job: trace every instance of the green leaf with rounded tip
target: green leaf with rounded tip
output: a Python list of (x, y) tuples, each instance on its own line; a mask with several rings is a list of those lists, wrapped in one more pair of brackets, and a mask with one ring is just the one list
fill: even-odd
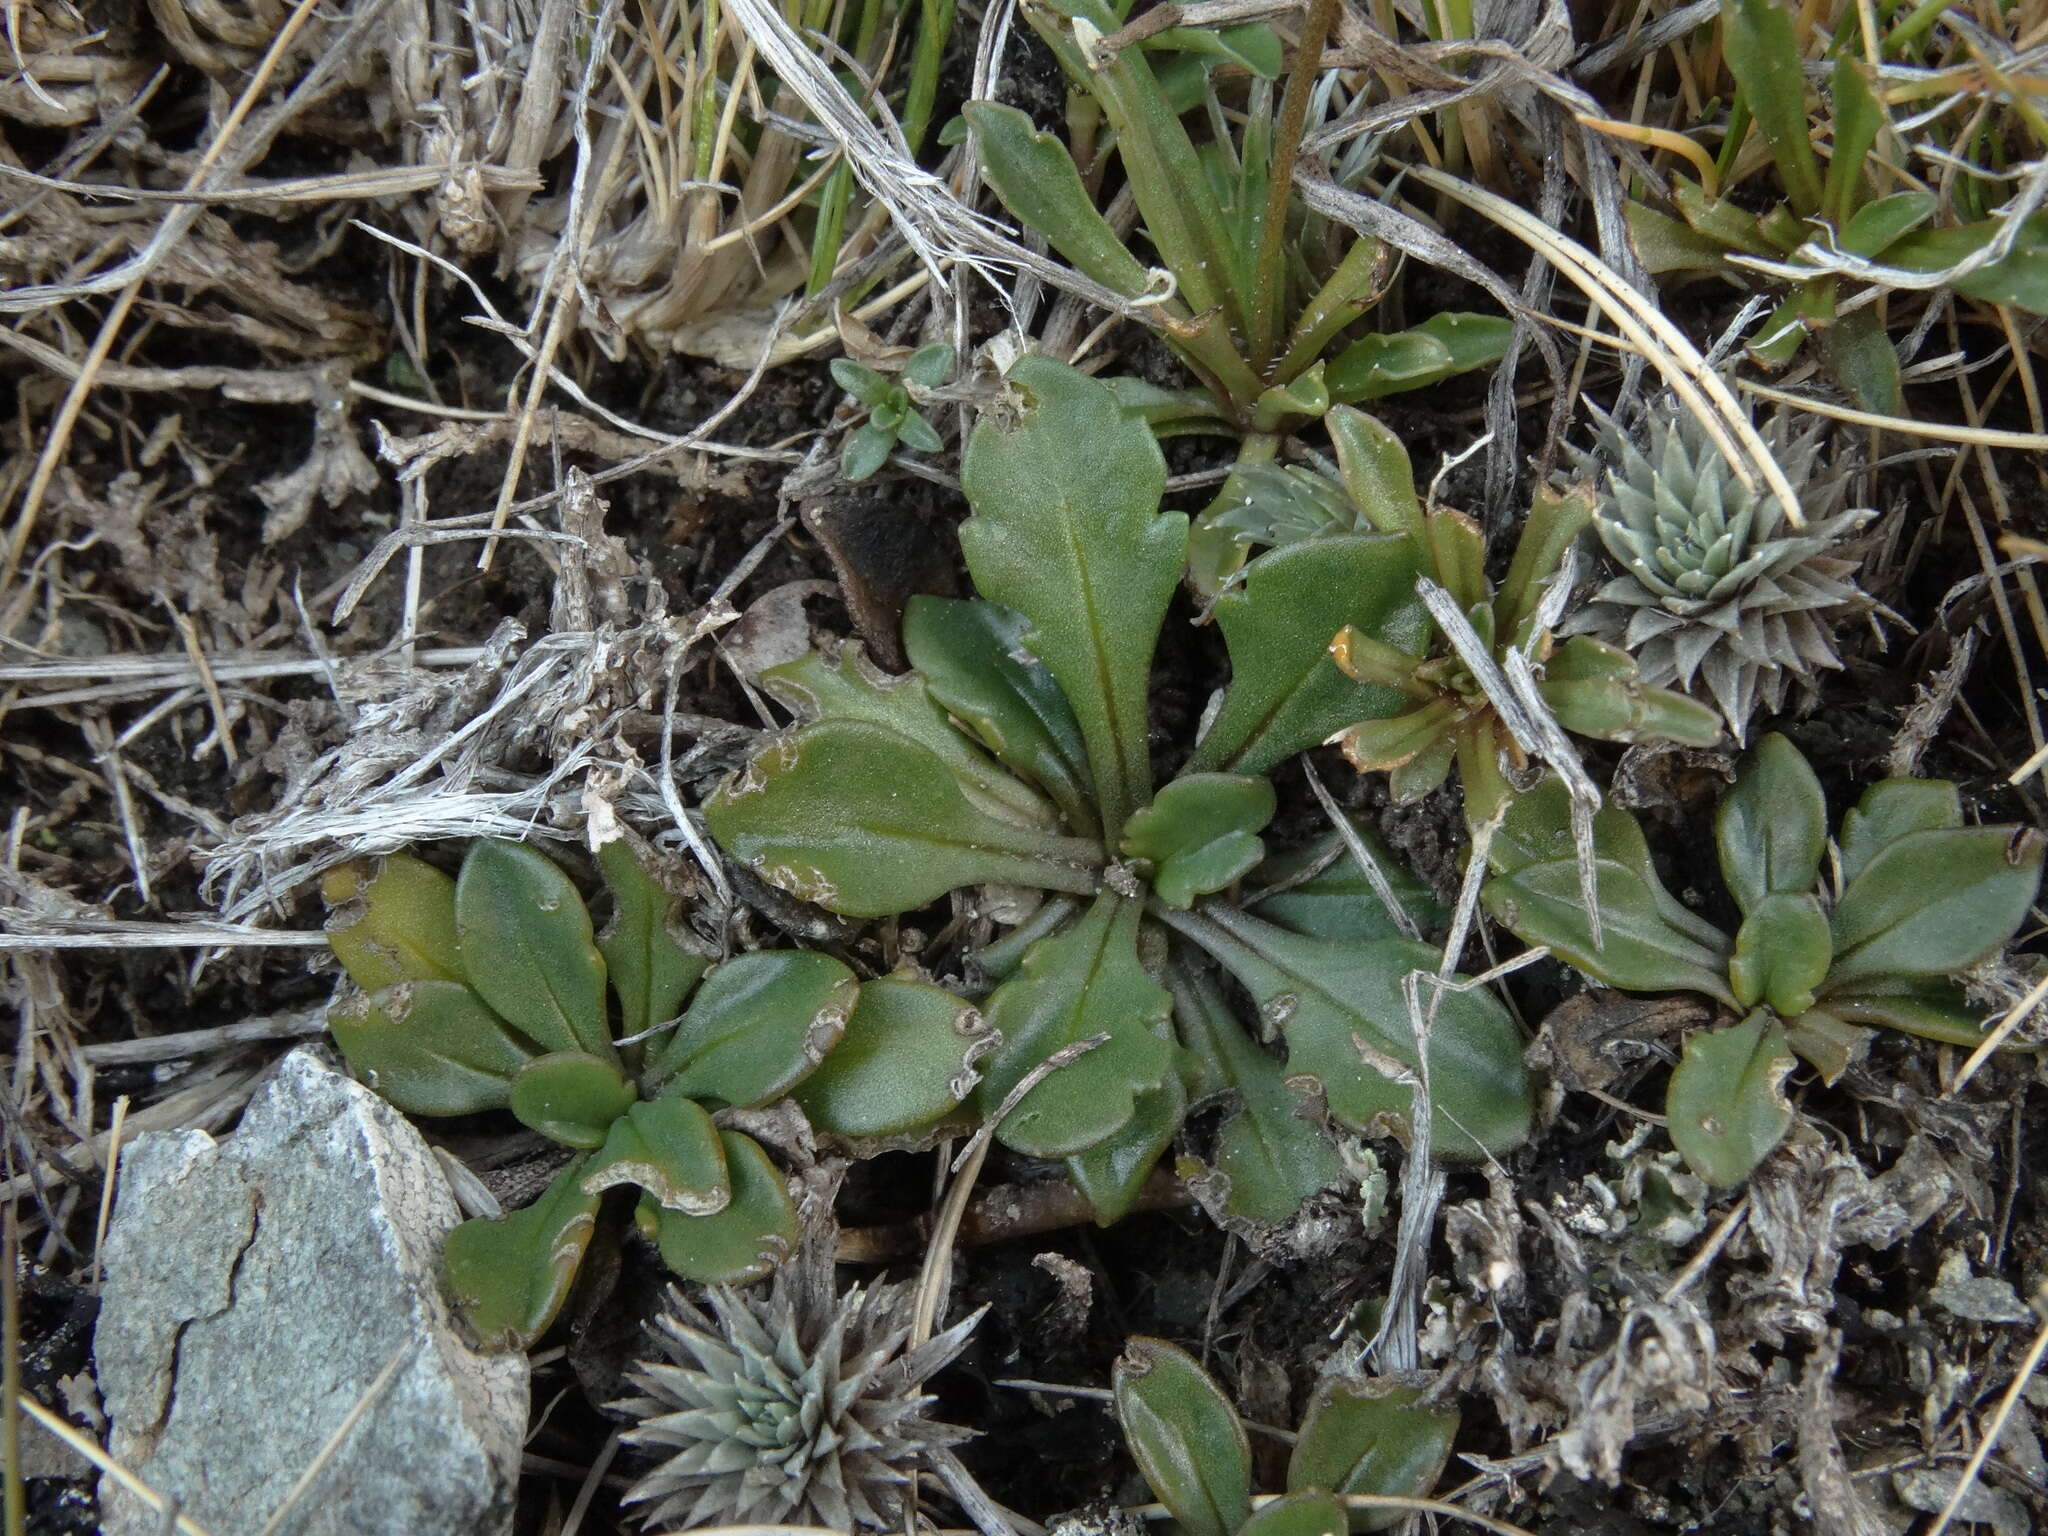
[(905, 976), (891, 976), (860, 984), (857, 1001), (843, 1035), (817, 1070), (797, 1086), (792, 1095), (818, 1132), (854, 1139), (893, 1137), (918, 1131), (953, 1115), (980, 1079), (975, 1063), (998, 1043), (977, 1008), (942, 988)]
[(1347, 403), (1371, 400), (1432, 385), (1465, 372), (1499, 362), (1513, 334), (1513, 322), (1501, 317), (1474, 313), (1440, 312), (1425, 323), (1402, 332), (1367, 335), (1344, 350), (1328, 367), (1328, 386), (1331, 399)]
[(466, 1220), (447, 1234), (441, 1264), (449, 1297), (484, 1350), (495, 1352), (527, 1349), (543, 1335), (559, 1313), (594, 1231), (599, 1200), (581, 1189), (581, 1178), (587, 1159), (580, 1156), (564, 1167), (534, 1204), (502, 1218)]
[(1127, 1445), (1148, 1485), (1190, 1536), (1234, 1536), (1250, 1515), (1250, 1450), (1244, 1427), (1220, 1388), (1187, 1352), (1155, 1338), (1133, 1337), (1113, 1367), (1114, 1407)]
[(614, 915), (596, 942), (621, 1005), (621, 1035), (638, 1036), (676, 1017), (683, 1000), (713, 960), (674, 918), (675, 900), (642, 865), (630, 844), (621, 837), (598, 848), (597, 859), (614, 899)]
[(704, 819), (721, 847), (776, 887), (844, 915), (869, 918), (907, 912), (963, 885), (1005, 882), (1090, 895), (1103, 858), (1095, 843), (1041, 832), (982, 809), (966, 796), (945, 762), (926, 747), (892, 730), (856, 720), (825, 720), (775, 740), (704, 803)]
[[(1430, 1495), (1443, 1471), (1460, 1422), (1457, 1412), (1422, 1409), (1420, 1391), (1385, 1380), (1348, 1377), (1324, 1377), (1302, 1422), (1289, 1463), (1287, 1483), (1290, 1490), (1317, 1489), (1340, 1495), (1371, 1495), (1420, 1498)], [(1405, 1509), (1371, 1507), (1350, 1510), (1350, 1530), (1375, 1531), (1390, 1528), (1408, 1517)]]
[(328, 1024), (355, 1074), (377, 1093), (407, 1114), (431, 1116), (467, 1114), (506, 1106), (511, 1083), (534, 1053), (530, 1044), (510, 1030), (467, 986), (444, 980), (404, 981), (368, 997), (354, 996), (329, 1009)]
[(643, 1196), (637, 1220), (652, 1233), (664, 1262), (680, 1277), (706, 1284), (738, 1285), (763, 1277), (794, 1252), (800, 1235), (797, 1214), (786, 1180), (757, 1142), (742, 1133), (724, 1129), (720, 1134), (731, 1186), (729, 1203), (715, 1213), (698, 1217), (660, 1207), (651, 1196)]
[(1027, 229), (1042, 233), (1063, 258), (1085, 274), (1125, 297), (1142, 296), (1150, 282), (1147, 269), (1124, 245), (1095, 206), (1065, 144), (1054, 135), (1039, 131), (1024, 111), (992, 102), (978, 101), (966, 103), (962, 112), (972, 129), (986, 178), (1006, 207)]
[(1248, 1037), (1209, 976), (1191, 965), (1176, 964), (1169, 972), (1177, 1025), (1184, 1044), (1202, 1064), (1207, 1083), (1236, 1092), (1239, 1107), (1220, 1128), (1212, 1165), (1230, 1181), (1224, 1207), (1234, 1215), (1274, 1224), (1291, 1218), (1307, 1198), (1339, 1180), (1343, 1167), (1329, 1136), (1318, 1126), (1300, 1117), (1305, 1099), (1287, 1086), (1283, 1064)]
[(1187, 1109), (1187, 1093), (1177, 1073), (1169, 1072), (1160, 1088), (1137, 1095), (1132, 1119), (1106, 1141), (1065, 1159), (1070, 1176), (1092, 1207), (1098, 1224), (1108, 1227), (1128, 1215), (1141, 1189), (1178, 1133)]
[(1849, 979), (1882, 975), (1941, 976), (1961, 971), (1998, 952), (2024, 922), (2040, 881), (2045, 839), (2030, 828), (1988, 826), (1908, 833), (1882, 848), (1847, 886), (1833, 913), (1836, 958), (1828, 979), (1831, 992)]
[(1025, 403), (1015, 418), (991, 412), (974, 428), (963, 460), (960, 480), (974, 513), (959, 529), (961, 548), (981, 595), (1018, 611), (1031, 625), (1027, 643), (1058, 681), (1081, 727), (1105, 838), (1114, 841), (1129, 813), (1148, 798), (1151, 781), (1147, 711), (1150, 665), (1158, 631), (1186, 558), (1187, 518), (1157, 511), (1165, 482), (1164, 460), (1150, 432), (1123, 413), (1107, 387), (1050, 358), (1027, 356), (1010, 368), (1007, 384)]
[(1212, 610), (1231, 654), (1231, 681), (1220, 710), (1196, 747), (1185, 771), (1263, 774), (1297, 752), (1322, 744), (1347, 724), (1392, 713), (1407, 701), (1395, 690), (1358, 683), (1340, 671), (1330, 655), (1330, 639), (1345, 628), (1403, 650), (1420, 653), (1430, 637), (1427, 616), (1414, 596), (1415, 552), (1409, 539), (1380, 534), (1363, 534), (1312, 541), (1272, 551), (1251, 562), (1242, 581), (1217, 599)]
[(404, 981), (463, 981), (455, 924), (455, 882), (442, 872), (407, 854), (393, 853), (371, 862), (342, 865), (321, 875), (321, 893), (331, 912), (325, 926), (329, 946), (357, 987), (373, 993)]
[[(847, 644), (833, 660), (816, 653), (763, 671), (758, 680), (765, 690), (807, 724), (827, 719), (862, 721), (890, 729), (932, 750), (948, 767), (970, 799), (1004, 817), (1034, 825), (1050, 825), (1056, 814), (1043, 798), (976, 748), (950, 721), (937, 693), (928, 689), (927, 680), (914, 675), (894, 677), (875, 667), (858, 644)], [(1075, 752), (1081, 751), (1076, 733)]]
[(1024, 648), (1027, 623), (1022, 616), (992, 603), (916, 595), (907, 602), (902, 636), (907, 654), (922, 677), (935, 711), (950, 711), (1003, 763), (1037, 783), (1056, 801), (1075, 830), (1093, 833), (1096, 819), (1080, 727), (1051, 673)]
[(954, 349), (946, 343), (939, 342), (927, 344), (915, 350), (905, 362), (902, 372), (903, 379), (922, 388), (932, 389), (941, 385), (952, 370), (955, 357)]
[(1939, 198), (1931, 192), (1904, 191), (1876, 199), (1857, 210), (1843, 227), (1838, 242), (1844, 251), (1868, 258), (1877, 258), (1891, 246), (1926, 223), (1939, 207)]
[(737, 956), (711, 969), (676, 1029), (663, 1038), (648, 1067), (647, 1079), (658, 1086), (659, 1095), (714, 1100), (737, 1107), (757, 1107), (774, 1101), (811, 1074), (843, 1034), (858, 994), (858, 981), (845, 965), (827, 955), (796, 951), (758, 951)]
[(551, 1052), (578, 1051), (610, 1061), (615, 1053), (606, 1021), (605, 964), (596, 946), (588, 911), (572, 883), (557, 865), (530, 846), (497, 840), (479, 840), (471, 845), (457, 880), (455, 910), (463, 971), (470, 986), (505, 1020)]
[[(1576, 860), (1570, 815), (1570, 794), (1562, 780), (1553, 775), (1514, 799), (1489, 849), (1489, 867), (1498, 875), (1507, 875), (1534, 864)], [(1679, 902), (1661, 882), (1639, 822), (1629, 811), (1605, 801), (1593, 816), (1593, 845), (1596, 856), (1626, 867), (1647, 892), (1665, 921), (1698, 944), (1718, 954), (1725, 954), (1732, 943), (1723, 932)]]
[(883, 374), (851, 359), (842, 357), (833, 359), (828, 366), (831, 376), (840, 387), (861, 403), (873, 409), (886, 403), (892, 391), (891, 383)]
[(1164, 1032), (1171, 999), (1141, 965), (1136, 946), (1141, 904), (1105, 891), (1071, 926), (1031, 946), (1017, 975), (997, 988), (983, 1006), (988, 1022), (1001, 1034), (1002, 1044), (989, 1061), (978, 1095), (984, 1113), (992, 1113), (1027, 1075), (1060, 1050), (1099, 1034), (1108, 1037), (1034, 1086), (1002, 1122), (997, 1135), (1007, 1145), (1032, 1157), (1065, 1157), (1099, 1144), (1131, 1123), (1137, 1095), (1160, 1088), (1172, 1068), (1172, 1047)]
[[(1258, 915), (1307, 936), (1324, 939), (1378, 939), (1404, 936), (1336, 829), (1308, 844), (1270, 857), (1253, 872), (1252, 881), (1272, 894), (1252, 897), (1249, 908)], [(1429, 890), (1358, 817), (1347, 817), (1351, 829), (1374, 859), (1401, 906), (1424, 933), (1441, 927), (1448, 915)], [(1320, 872), (1303, 877), (1310, 868)]]
[[(1440, 958), (1429, 945), (1404, 939), (1335, 943), (1304, 937), (1226, 907), (1212, 906), (1196, 917), (1158, 909), (1157, 918), (1194, 941), (1230, 970), (1287, 1040), (1287, 1076), (1311, 1075), (1321, 1082), (1332, 1118), (1367, 1132), (1405, 1129), (1415, 1102), (1411, 1075), (1419, 1059), (1402, 981), (1412, 971), (1436, 974)], [(1485, 989), (1443, 992), (1430, 1035), (1431, 1145), (1441, 1158), (1470, 1159), (1505, 1150), (1526, 1138), (1534, 1111), (1520, 1031), (1497, 999)], [(1426, 1005), (1432, 988), (1426, 980), (1419, 991)]]
[[(2036, 213), (2020, 223), (2017, 236), (2005, 257), (1950, 280), (1956, 292), (1987, 303), (2011, 305), (2038, 314), (2048, 313), (2048, 214)], [(2009, 228), (2010, 218), (1999, 217), (1958, 226), (1920, 230), (1898, 239), (1884, 253), (1885, 263), (1921, 273), (1943, 272), (1991, 243)]]
[(1385, 424), (1361, 411), (1334, 406), (1324, 421), (1337, 455), (1340, 477), (1351, 500), (1372, 525), (1383, 533), (1409, 535), (1419, 551), (1425, 537), (1425, 517), (1414, 487), (1412, 464), (1403, 443)]
[(688, 1098), (673, 1097), (635, 1103), (612, 1124), (602, 1145), (587, 1166), (581, 1185), (592, 1196), (623, 1183), (641, 1187), (661, 1208), (699, 1217), (721, 1211), (731, 1198), (731, 1187), (720, 1133), (703, 1106)]
[(1791, 9), (1775, 0), (1731, 0), (1722, 13), (1724, 55), (1727, 65), (1771, 150), (1792, 211), (1802, 219), (1819, 212), (1822, 202), (1822, 185), (1806, 110), (1805, 77)]
[(1792, 1108), (1782, 1092), (1782, 1082), (1797, 1063), (1780, 1024), (1761, 1009), (1736, 1025), (1692, 1034), (1685, 1042), (1682, 1058), (1671, 1079), (1665, 1105), (1672, 1142), (1695, 1173), (1718, 1187), (1738, 1184), (1781, 1141), (1792, 1120)]
[(1120, 848), (1126, 857), (1150, 861), (1154, 894), (1171, 906), (1186, 909), (1196, 896), (1223, 889), (1249, 871), (1264, 857), (1264, 846), (1258, 835), (1277, 809), (1277, 797), (1267, 779), (1248, 775), (1195, 773), (1174, 780), (1129, 819)]
[(1853, 881), (1882, 849), (1912, 832), (1960, 828), (1963, 824), (1959, 795), (1955, 785), (1946, 781), (1897, 778), (1883, 781), (1867, 789), (1856, 807), (1843, 815), (1839, 843), (1842, 880)]
[(872, 477), (885, 465), (896, 444), (897, 434), (880, 419), (872, 419), (847, 435), (844, 441), (841, 456), (841, 472), (847, 480), (856, 482)]
[(1280, 36), (1269, 26), (1260, 22), (1242, 25), (1212, 29), (1205, 27), (1178, 27), (1168, 29), (1143, 40), (1140, 45), (1147, 51), (1183, 51), (1224, 60), (1240, 65), (1260, 79), (1277, 79), (1285, 62)]
[(1972, 1006), (1962, 986), (1942, 978), (1872, 977), (1824, 993), (1823, 1007), (1827, 1013), (1850, 1023), (1889, 1027), (1923, 1038), (1973, 1049), (1988, 1035), (1986, 1010)]
[(1717, 934), (1714, 946), (1670, 922), (1636, 871), (1606, 858), (1595, 859), (1595, 885), (1602, 930), (1596, 942), (1577, 864), (1573, 859), (1534, 865), (1488, 881), (1481, 896), (1489, 915), (1529, 945), (1547, 945), (1561, 959), (1610, 986), (1629, 991), (1695, 991), (1735, 1006), (1725, 975), (1730, 949), (1727, 937)]
[(900, 443), (911, 451), (929, 454), (941, 452), (945, 444), (937, 430), (920, 414), (912, 411), (907, 413), (897, 427)]
[(1350, 1529), (1347, 1507), (1330, 1493), (1308, 1489), (1275, 1499), (1258, 1509), (1240, 1529), (1236, 1536), (1344, 1536)]
[(636, 1098), (633, 1089), (613, 1063), (577, 1052), (559, 1052), (540, 1057), (528, 1064), (511, 1084), (508, 1107), (530, 1129), (573, 1148), (589, 1150), (602, 1146), (614, 1121), (625, 1114)]
[(1748, 1009), (1763, 1001), (1783, 1018), (1792, 1018), (1813, 1007), (1815, 995), (1827, 976), (1833, 951), (1828, 919), (1814, 894), (1779, 892), (1766, 896), (1746, 918), (1738, 933), (1728, 969), (1729, 983), (1738, 1007)]

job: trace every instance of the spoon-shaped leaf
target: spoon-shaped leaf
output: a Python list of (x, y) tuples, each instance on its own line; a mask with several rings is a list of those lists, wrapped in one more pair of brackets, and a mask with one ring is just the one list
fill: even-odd
[[(1328, 1377), (1321, 1383), (1304, 1419), (1289, 1464), (1287, 1482), (1291, 1489), (1319, 1488), (1337, 1494), (1368, 1494), (1418, 1498), (1428, 1496), (1442, 1473), (1459, 1425), (1459, 1414), (1418, 1408), (1421, 1392), (1389, 1381), (1357, 1377)], [(1349, 1527), (1356, 1532), (1384, 1530), (1408, 1518), (1405, 1510), (1363, 1508), (1352, 1511)]]
[(1792, 1110), (1782, 1091), (1783, 1080), (1797, 1063), (1779, 1022), (1766, 1011), (1760, 1010), (1737, 1024), (1689, 1036), (1667, 1092), (1666, 1109), (1672, 1141), (1694, 1173), (1720, 1187), (1740, 1183), (1783, 1137), (1791, 1122)]
[(1026, 622), (1021, 615), (993, 603), (916, 595), (906, 605), (903, 636), (906, 652), (923, 677), (931, 698), (965, 724), (1002, 762), (1038, 783), (1057, 801), (1073, 829), (1090, 834), (1097, 826), (1080, 726), (1053, 676), (1025, 647)]
[(1102, 1142), (1132, 1121), (1137, 1095), (1160, 1088), (1171, 1070), (1172, 1047), (1164, 1032), (1171, 999), (1143, 968), (1136, 947), (1141, 904), (1106, 892), (1069, 928), (1039, 941), (1025, 955), (1020, 972), (989, 996), (984, 1013), (1003, 1038), (979, 1090), (981, 1104), (991, 1111), (1031, 1072), (1057, 1051), (1099, 1034), (1108, 1038), (1035, 1085), (1003, 1121), (998, 1134), (1005, 1144), (1034, 1157), (1066, 1157)]
[(511, 1084), (509, 1103), (515, 1115), (532, 1130), (571, 1147), (589, 1151), (602, 1145), (613, 1122), (625, 1113), (634, 1100), (634, 1092), (614, 1063), (574, 1051), (546, 1054), (530, 1063)]
[(597, 944), (621, 1004), (622, 1037), (640, 1035), (675, 1017), (691, 987), (700, 979), (712, 958), (673, 917), (674, 900), (640, 864), (630, 844), (622, 837), (598, 848), (597, 858), (614, 898), (614, 914)]
[(654, 1239), (665, 1263), (680, 1276), (707, 1284), (737, 1285), (767, 1275), (795, 1249), (799, 1234), (797, 1214), (784, 1177), (756, 1141), (740, 1132), (725, 1129), (720, 1135), (731, 1186), (731, 1199), (711, 1215), (694, 1216), (661, 1207), (651, 1195), (643, 1196), (635, 1219)]
[(443, 1248), (443, 1270), (448, 1293), (482, 1347), (490, 1352), (529, 1348), (550, 1326), (565, 1300), (595, 1227), (599, 1198), (582, 1190), (580, 1180), (587, 1159), (579, 1157), (566, 1166), (532, 1205), (499, 1219), (465, 1221), (448, 1234)]
[(662, 1208), (693, 1216), (711, 1215), (726, 1207), (732, 1190), (720, 1133), (706, 1110), (694, 1100), (676, 1097), (635, 1103), (612, 1124), (601, 1148), (588, 1164), (582, 1180), (584, 1192), (595, 1195), (620, 1184), (638, 1185)]
[(1226, 888), (1262, 860), (1265, 848), (1257, 834), (1272, 817), (1278, 801), (1267, 779), (1242, 774), (1196, 774), (1182, 775), (1162, 789), (1152, 803), (1136, 812), (1128, 822), (1120, 850), (1128, 857), (1151, 863), (1153, 892), (1171, 907), (1187, 908), (1196, 896)]
[(761, 673), (760, 683), (772, 696), (797, 713), (805, 723), (827, 718), (861, 720), (890, 729), (929, 748), (946, 763), (960, 787), (992, 812), (1038, 826), (1052, 821), (1053, 811), (1038, 794), (1000, 768), (956, 730), (923, 680), (913, 674), (895, 678), (875, 668), (858, 645), (848, 644), (833, 661), (815, 653)]
[(605, 963), (595, 945), (588, 910), (568, 877), (550, 860), (530, 846), (498, 840), (479, 840), (471, 845), (457, 881), (455, 911), (463, 969), (470, 986), (507, 1021), (551, 1052), (579, 1051), (609, 1060), (615, 1055), (605, 1017)]
[(1231, 655), (1232, 675), (1221, 709), (1198, 745), (1185, 771), (1263, 774), (1292, 754), (1322, 743), (1347, 724), (1392, 713), (1406, 702), (1404, 694), (1355, 682), (1341, 672), (1329, 654), (1331, 638), (1345, 627), (1407, 651), (1420, 651), (1428, 639), (1428, 618), (1414, 597), (1415, 555), (1411, 541), (1397, 536), (1365, 534), (1326, 539), (1275, 550), (1250, 563), (1243, 583), (1219, 597), (1212, 608)]
[(327, 871), (321, 878), (321, 892), (331, 911), (325, 926), (330, 947), (358, 988), (373, 993), (406, 980), (462, 981), (455, 925), (455, 882), (442, 872), (407, 854), (395, 853), (369, 863), (352, 863)]
[(1249, 1516), (1250, 1454), (1244, 1426), (1218, 1386), (1187, 1352), (1158, 1339), (1131, 1338), (1113, 1371), (1114, 1403), (1125, 1440), (1148, 1485), (1190, 1536), (1233, 1536)]
[(816, 1071), (798, 1085), (792, 1094), (817, 1131), (848, 1138), (881, 1138), (913, 1133), (955, 1112), (980, 1079), (974, 1063), (999, 1042), (975, 1007), (941, 988), (903, 975), (863, 983), (844, 1034)]
[(704, 803), (704, 818), (721, 847), (780, 889), (848, 916), (871, 917), (910, 911), (959, 886), (997, 881), (1089, 894), (1102, 854), (1095, 843), (1039, 832), (979, 808), (969, 800), (943, 760), (919, 743), (888, 729), (854, 720), (826, 720), (776, 740)]
[(1489, 915), (1529, 945), (1548, 945), (1561, 959), (1612, 987), (1630, 991), (1694, 991), (1736, 1007), (1727, 979), (1728, 941), (1718, 933), (1713, 947), (1671, 922), (1638, 871), (1604, 857), (1593, 863), (1602, 928), (1596, 943), (1576, 862), (1567, 859), (1532, 865), (1488, 882), (1481, 895)]
[(1722, 874), (1742, 911), (1750, 913), (1772, 894), (1809, 894), (1816, 882), (1827, 839), (1825, 795), (1811, 767), (1789, 740), (1775, 732), (1764, 736), (1738, 770), (1734, 786), (1717, 807), (1715, 829)]
[(511, 1083), (535, 1053), (532, 1046), (492, 1013), (468, 987), (452, 981), (404, 981), (369, 997), (352, 997), (330, 1008), (328, 1022), (353, 1071), (384, 1098), (408, 1114), (432, 1116), (465, 1114), (506, 1106)]
[(1940, 976), (1962, 971), (2000, 950), (2025, 919), (2039, 885), (2046, 839), (2030, 829), (1988, 826), (1911, 832), (1881, 848), (1846, 888), (1833, 914), (1836, 956), (1829, 984), (1884, 974)]
[(1937, 780), (1892, 779), (1879, 782), (1865, 791), (1857, 806), (1844, 814), (1839, 837), (1842, 880), (1853, 881), (1882, 849), (1912, 832), (1960, 828), (1963, 824), (1959, 797), (1955, 784)]
[(830, 956), (799, 951), (758, 951), (737, 956), (711, 970), (677, 1027), (662, 1039), (646, 1074), (661, 1095), (715, 1100), (739, 1107), (756, 1107), (780, 1097), (812, 1072), (841, 1037), (856, 1001), (858, 984), (850, 969)]
[(1187, 544), (1187, 518), (1156, 511), (1166, 482), (1163, 457), (1149, 430), (1123, 414), (1108, 387), (1046, 357), (1025, 357), (1011, 368), (1007, 382), (1025, 401), (1014, 421), (986, 415), (971, 436), (962, 464), (962, 486), (975, 513), (960, 529), (961, 548), (981, 594), (1024, 615), (1031, 625), (1030, 647), (1056, 677), (1081, 726), (1106, 839), (1114, 840), (1131, 810), (1148, 799), (1151, 779), (1147, 723), (1148, 674), (1159, 626), (1181, 572)]

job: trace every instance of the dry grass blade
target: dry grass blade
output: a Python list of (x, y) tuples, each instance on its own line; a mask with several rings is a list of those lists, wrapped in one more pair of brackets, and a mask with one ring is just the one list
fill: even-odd
[(1593, 252), (1504, 199), (1464, 181), (1427, 167), (1415, 166), (1407, 173), (1414, 179), (1475, 210), (1541, 253), (1600, 309), (1654, 365), (1746, 486), (1755, 491), (1761, 481), (1781, 502), (1793, 527), (1805, 525), (1797, 493), (1726, 383), (1685, 335), (1649, 300), (1624, 281)]
[(176, 1503), (143, 1482), (109, 1455), (95, 1442), (31, 1397), (24, 1394), (19, 1400), (21, 1408), (42, 1427), (170, 1521), (169, 1528), (185, 1536), (211, 1536), (206, 1529), (177, 1508)]

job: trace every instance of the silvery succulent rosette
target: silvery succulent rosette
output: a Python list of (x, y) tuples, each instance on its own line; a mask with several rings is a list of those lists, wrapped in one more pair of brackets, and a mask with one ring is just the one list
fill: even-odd
[(972, 1437), (971, 1431), (930, 1419), (923, 1382), (958, 1356), (980, 1313), (910, 1348), (915, 1286), (904, 1282), (834, 1291), (829, 1249), (809, 1249), (776, 1271), (770, 1283), (740, 1290), (712, 1286), (705, 1311), (674, 1290), (650, 1329), (659, 1355), (627, 1372), (641, 1395), (614, 1406), (637, 1421), (623, 1441), (663, 1457), (625, 1496), (654, 1528), (677, 1530), (737, 1523), (823, 1526), (837, 1531), (902, 1529), (896, 1495), (915, 1470), (932, 1470), (932, 1457)]
[(1739, 742), (1756, 712), (1778, 713), (1795, 683), (1810, 689), (1819, 672), (1842, 667), (1833, 636), (1840, 619), (1871, 604), (1852, 578), (1860, 560), (1844, 551), (1847, 541), (1876, 513), (1845, 506), (1849, 477), (1821, 462), (1819, 425), (1797, 433), (1779, 416), (1762, 433), (1801, 499), (1804, 527), (1792, 527), (1778, 496), (1747, 489), (1697, 424), (1667, 401), (1650, 409), (1640, 434), (1629, 434), (1596, 408), (1599, 433), (1594, 449), (1575, 453), (1575, 470), (1595, 481), (1599, 493), (1594, 525), (1609, 554), (1622, 568), (1566, 626), (1629, 650), (1649, 684), (1708, 693)]

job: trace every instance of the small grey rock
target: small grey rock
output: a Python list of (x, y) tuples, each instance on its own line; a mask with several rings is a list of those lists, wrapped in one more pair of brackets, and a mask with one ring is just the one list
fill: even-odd
[[(187, 1513), (217, 1536), (242, 1536), (260, 1530), (395, 1355), (404, 1362), (302, 1495), (282, 1528), (293, 1536), (481, 1536), (509, 1530), (529, 1400), (525, 1355), (479, 1355), (463, 1341), (437, 1283), (441, 1239), (461, 1218), (433, 1154), (405, 1118), (308, 1048), (291, 1053), (224, 1141), (197, 1131), (141, 1135), (123, 1153), (115, 1214), (108, 1233), (96, 1356), (114, 1456), (149, 1486), (179, 1496)], [(144, 1502), (103, 1478), (101, 1495), (107, 1536), (154, 1534), (161, 1520)]]

